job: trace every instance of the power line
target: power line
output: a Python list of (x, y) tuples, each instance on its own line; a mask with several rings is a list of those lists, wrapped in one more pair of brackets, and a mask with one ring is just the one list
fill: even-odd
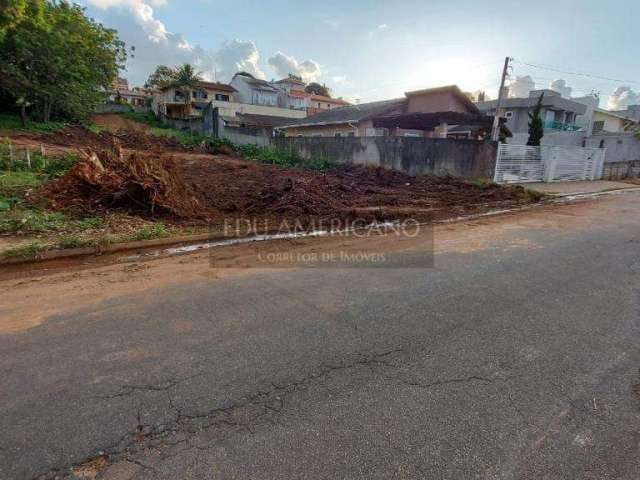
[(609, 81), (621, 83), (625, 83), (640, 84), (640, 81), (629, 80), (619, 79), (597, 75), (585, 73), (575, 72), (565, 70), (555, 67), (543, 65), (538, 65), (518, 60), (513, 60), (513, 62), (517, 63), (531, 67), (565, 74), (570, 75), (581, 76), (596, 79)]

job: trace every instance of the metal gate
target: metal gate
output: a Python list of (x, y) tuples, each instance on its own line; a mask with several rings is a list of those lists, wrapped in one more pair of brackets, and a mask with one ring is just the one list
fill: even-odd
[(498, 183), (556, 182), (561, 181), (594, 180), (601, 178), (603, 167), (605, 149), (568, 146), (535, 146), (499, 144), (494, 179)]

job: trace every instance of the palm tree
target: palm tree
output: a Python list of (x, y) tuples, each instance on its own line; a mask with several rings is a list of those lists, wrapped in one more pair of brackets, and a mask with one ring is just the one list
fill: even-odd
[(187, 106), (187, 112), (191, 111), (189, 107), (193, 90), (195, 89), (202, 80), (201, 73), (196, 71), (191, 64), (186, 63), (173, 69), (170, 76), (171, 78), (171, 86), (175, 88), (179, 88), (183, 93), (185, 106)]

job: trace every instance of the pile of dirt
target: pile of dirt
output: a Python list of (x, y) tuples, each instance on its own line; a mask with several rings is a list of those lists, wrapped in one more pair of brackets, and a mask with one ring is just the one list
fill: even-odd
[(411, 217), (422, 220), (436, 219), (527, 203), (531, 201), (523, 188), (501, 186), (493, 184), (478, 184), (451, 177), (420, 176), (413, 177), (398, 171), (357, 166), (344, 166), (326, 173), (254, 163), (228, 157), (185, 158), (178, 155), (183, 176), (192, 189), (210, 218), (217, 219), (236, 217), (295, 219), (303, 224), (316, 220), (350, 220), (355, 219), (384, 221)]
[(136, 152), (125, 155), (116, 141), (111, 147), (98, 150), (87, 150), (73, 168), (62, 177), (44, 186), (40, 193), (49, 200), (49, 204), (52, 209), (69, 211), (86, 214), (115, 209), (146, 214), (160, 213), (169, 214), (181, 218), (201, 218), (202, 214), (198, 203), (191, 190), (184, 181), (173, 158), (161, 158)]
[(182, 144), (176, 138), (168, 136), (156, 136), (142, 130), (132, 130), (104, 131), (97, 133), (80, 126), (68, 126), (63, 129), (36, 137), (34, 140), (42, 143), (80, 149), (90, 148), (96, 150), (109, 148), (116, 139), (122, 146), (127, 149), (161, 153), (167, 151), (183, 152), (200, 151), (200, 147), (187, 147)]

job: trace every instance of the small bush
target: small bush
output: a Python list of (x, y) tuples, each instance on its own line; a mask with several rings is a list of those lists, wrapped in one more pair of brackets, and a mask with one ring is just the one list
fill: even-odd
[(133, 240), (137, 241), (142, 240), (148, 240), (165, 237), (169, 235), (168, 231), (163, 223), (155, 223), (151, 225), (146, 225), (139, 229), (133, 237)]
[(11, 258), (35, 258), (38, 254), (44, 250), (44, 246), (37, 242), (33, 242), (26, 245), (12, 248), (7, 250), (2, 253), (2, 258), (8, 259)]
[(56, 244), (58, 248), (63, 249), (78, 248), (90, 246), (94, 244), (93, 240), (87, 239), (83, 239), (79, 237), (71, 235), (72, 236), (65, 236), (60, 238)]

